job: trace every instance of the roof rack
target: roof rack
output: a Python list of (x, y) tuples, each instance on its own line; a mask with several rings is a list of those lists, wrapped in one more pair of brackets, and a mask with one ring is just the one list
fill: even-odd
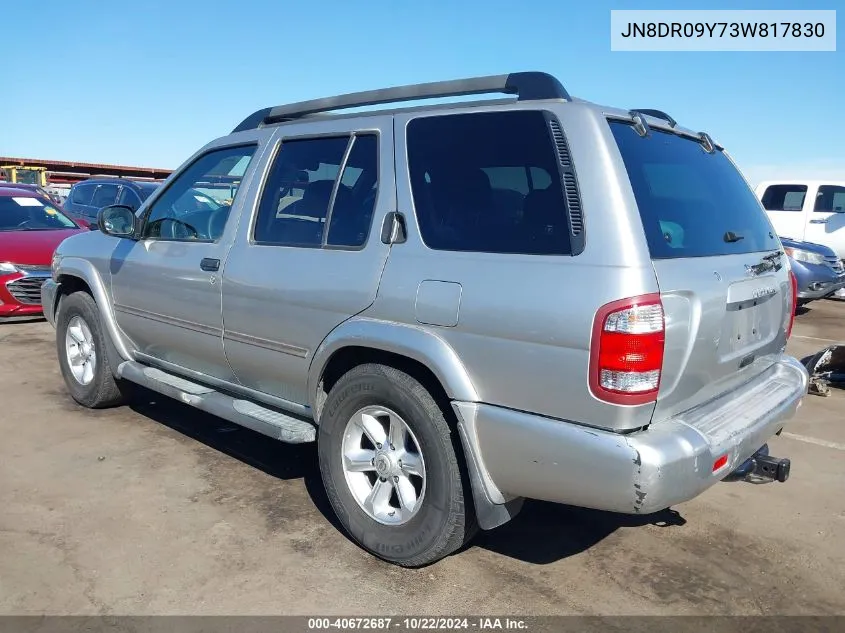
[(507, 74), (418, 84), (360, 92), (300, 102), (258, 110), (244, 120), (234, 129), (233, 133), (328, 111), (425, 99), (499, 93), (515, 95), (519, 101), (547, 99), (571, 99), (569, 94), (560, 82), (552, 75), (542, 72), (519, 72)]
[(629, 111), (633, 113), (638, 113), (660, 119), (667, 121), (671, 128), (675, 128), (677, 124), (676, 120), (666, 113), (660, 110), (652, 109), (634, 109)]

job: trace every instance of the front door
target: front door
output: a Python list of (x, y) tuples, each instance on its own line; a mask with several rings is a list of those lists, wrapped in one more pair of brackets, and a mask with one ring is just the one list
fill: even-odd
[(249, 169), (258, 148), (255, 143), (214, 149), (201, 155), (182, 171), (144, 210), (139, 240), (120, 240), (112, 256), (111, 269), (115, 316), (119, 325), (142, 355), (139, 360), (160, 360), (223, 380), (235, 380), (223, 354), (220, 276), (226, 253), (233, 238), (243, 196), (232, 195), (243, 185), (245, 189), (254, 170)]

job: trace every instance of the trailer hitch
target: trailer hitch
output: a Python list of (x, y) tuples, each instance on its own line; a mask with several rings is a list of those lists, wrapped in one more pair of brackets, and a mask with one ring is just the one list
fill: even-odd
[(736, 481), (741, 480), (762, 482), (769, 481), (777, 481), (783, 483), (789, 478), (791, 465), (790, 459), (784, 458), (777, 458), (769, 455), (768, 444), (762, 447), (724, 479)]

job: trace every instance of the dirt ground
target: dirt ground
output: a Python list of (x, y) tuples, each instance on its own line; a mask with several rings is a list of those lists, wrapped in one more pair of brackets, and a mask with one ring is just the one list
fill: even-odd
[[(845, 614), (845, 390), (826, 398), (808, 396), (794, 421), (770, 445), (773, 454), (792, 458), (792, 476), (786, 484), (723, 483), (672, 511), (649, 517), (629, 517), (530, 501), (512, 523), (479, 536), (467, 549), (425, 569), (409, 571), (390, 566), (363, 552), (338, 529), (322, 490), (313, 446), (290, 447), (150, 394), (130, 406), (95, 413), (76, 406), (66, 392), (56, 364), (53, 329), (44, 321), (0, 323), (0, 614), (616, 614)], [(835, 341), (845, 341), (845, 304), (820, 300), (799, 316), (790, 346), (791, 354), (804, 357)]]

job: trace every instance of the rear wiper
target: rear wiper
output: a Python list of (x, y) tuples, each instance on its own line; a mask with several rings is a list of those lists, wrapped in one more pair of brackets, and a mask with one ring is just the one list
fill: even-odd
[(743, 236), (735, 233), (731, 231), (726, 231), (723, 237), (724, 241), (728, 243), (732, 243), (737, 242), (745, 238)]

